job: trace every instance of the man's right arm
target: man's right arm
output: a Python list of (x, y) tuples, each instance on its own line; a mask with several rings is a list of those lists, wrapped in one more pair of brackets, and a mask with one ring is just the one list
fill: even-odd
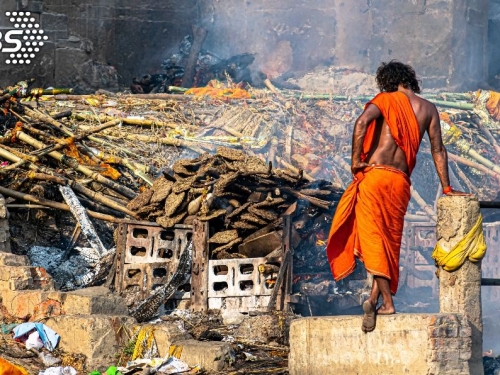
[[(432, 104), (432, 118), (428, 130), (428, 134), (431, 146), (431, 153), (434, 161), (435, 167), (443, 189), (451, 185), (450, 184), (448, 170), (448, 159), (447, 152), (442, 140), (440, 121), (438, 112), (436, 107)], [(453, 190), (447, 195), (465, 195), (465, 193)]]

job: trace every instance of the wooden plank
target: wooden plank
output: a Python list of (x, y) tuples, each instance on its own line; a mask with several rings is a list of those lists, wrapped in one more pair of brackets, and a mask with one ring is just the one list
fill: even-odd
[(191, 310), (202, 312), (208, 310), (208, 244), (209, 232), (208, 222), (203, 222), (195, 220), (193, 224), (193, 250), (191, 276)]

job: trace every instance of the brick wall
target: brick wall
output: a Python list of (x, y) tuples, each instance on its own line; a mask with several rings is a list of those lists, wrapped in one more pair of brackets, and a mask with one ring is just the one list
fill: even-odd
[(51, 38), (30, 68), (0, 65), (0, 86), (27, 76), (36, 76), (42, 85), (73, 86), (83, 91), (99, 87), (112, 88), (116, 83), (107, 76), (116, 73), (106, 68), (107, 64), (114, 66), (119, 75), (119, 82), (128, 86), (132, 78), (141, 74), (158, 72), (164, 58), (176, 50), (180, 40), (189, 33), (192, 23), (200, 23), (209, 30), (205, 48), (224, 58), (243, 52), (256, 53), (255, 69), (261, 69), (270, 61), (292, 71), (308, 71), (319, 65), (342, 65), (373, 73), (381, 61), (397, 58), (414, 64), (426, 87), (445, 87), (450, 90), (476, 89), (478, 84), (487, 79), (488, 52), (487, 48), (488, 0), (414, 0), (410, 1), (390, 0), (385, 1), (305, 0), (208, 0), (204, 1), (186, 0), (80, 0), (3, 0), (0, 4), (0, 12), (11, 11), (18, 9), (31, 11), (39, 16), (43, 27)]
[(459, 314), (449, 314), (433, 316), (428, 327), (429, 338), (428, 353), (429, 374), (456, 375), (465, 374), (469, 375), (469, 364), (468, 362), (471, 358), (471, 328), (464, 316)]

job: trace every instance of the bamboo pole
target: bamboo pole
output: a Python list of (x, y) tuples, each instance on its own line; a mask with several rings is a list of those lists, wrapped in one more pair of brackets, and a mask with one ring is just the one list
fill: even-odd
[[(137, 195), (132, 190), (115, 182), (110, 180), (86, 167), (75, 162), (68, 166), (96, 181), (125, 196), (130, 199), (132, 199)], [(47, 147), (46, 145), (31, 137), (20, 130), (17, 134), (18, 139), (36, 148), (41, 149)], [(53, 151), (47, 154), (57, 160), (67, 165), (70, 163), (64, 163), (67, 159), (65, 156), (57, 151)]]
[(157, 93), (155, 94), (141, 94), (125, 95), (121, 97), (128, 98), (134, 98), (150, 100), (169, 100), (173, 99), (182, 100), (189, 100), (192, 98), (189, 96), (181, 95), (177, 94)]
[(123, 206), (111, 199), (104, 196), (104, 195), (87, 188), (80, 184), (74, 181), (69, 180), (68, 184), (73, 188), (73, 190), (86, 196), (98, 202), (103, 204), (108, 207), (113, 209), (124, 213), (135, 219), (139, 219), (135, 213)]
[(436, 214), (429, 204), (428, 205), (416, 190), (412, 187), (411, 188), (411, 196), (417, 203), (429, 216), (429, 218), (435, 222), (437, 221), (437, 217)]
[[(161, 144), (178, 147), (185, 147), (190, 149), (199, 153), (205, 152), (199, 148), (197, 143), (184, 140), (176, 138), (166, 137), (158, 137), (150, 136), (135, 134), (125, 134), (123, 138), (134, 141), (139, 141), (147, 143), (152, 143)], [(210, 145), (204, 145), (205, 148), (210, 151), (215, 151), (214, 147)]]
[[(129, 210), (123, 205), (110, 198), (107, 197), (103, 194), (94, 191), (83, 186), (75, 181), (69, 180), (62, 177), (52, 175), (50, 170), (44, 167), (41, 168), (31, 163), (29, 167), (35, 171), (42, 169), (45, 173), (33, 172), (28, 173), (28, 178), (40, 180), (50, 181), (64, 186), (68, 184), (76, 191), (108, 207), (126, 214), (135, 219), (138, 219), (135, 213)], [(19, 161), (20, 158), (15, 155), (11, 154), (7, 151), (0, 148), (0, 157), (13, 161)]]
[[(0, 193), (6, 196), (14, 198), (23, 200), (48, 207), (65, 211), (71, 211), (68, 205), (62, 203), (56, 202), (42, 198), (37, 197), (32, 195), (22, 193), (0, 186)], [(92, 217), (98, 219), (115, 223), (119, 223), (123, 222), (123, 221), (112, 216), (99, 213), (93, 211), (87, 210), (87, 214)]]
[(98, 116), (92, 114), (75, 113), (72, 117), (78, 120), (87, 121), (99, 121), (99, 122), (115, 120), (120, 120), (124, 124), (129, 125), (144, 126), (148, 126), (169, 127), (173, 129), (178, 129), (180, 124), (166, 122), (155, 120), (144, 119), (126, 118), (114, 118), (116, 117), (102, 115)]
[(495, 178), (500, 182), (500, 174), (492, 170), (491, 170), (484, 166), (480, 164), (462, 157), (449, 152), (448, 151), (448, 156), (450, 159), (455, 161), (466, 166), (476, 169)]
[(500, 156), (500, 147), (497, 142), (496, 140), (488, 128), (484, 125), (483, 121), (480, 120), (476, 122), (476, 123), (480, 129), (481, 129), (488, 139), (488, 140), (492, 145), (494, 148), (497, 155), (498, 156)]
[(64, 125), (57, 121), (52, 118), (51, 116), (44, 114), (37, 110), (32, 110), (28, 108), (25, 108), (25, 112), (33, 119), (47, 123), (57, 128), (58, 129), (62, 132), (71, 137), (75, 136), (74, 135), (72, 131)]

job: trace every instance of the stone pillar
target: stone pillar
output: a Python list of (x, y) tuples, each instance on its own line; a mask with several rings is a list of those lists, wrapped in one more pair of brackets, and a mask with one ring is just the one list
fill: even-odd
[[(482, 333), (483, 329), (482, 320), (481, 291), (481, 262), (474, 263), (466, 260), (463, 266), (454, 272), (448, 272), (440, 268), (439, 273), (440, 297), (440, 313), (462, 313), (470, 323), (472, 331), (472, 344), (471, 357), (469, 361), (470, 374), (480, 375), (484, 374), (482, 359)], [(438, 207), (437, 238), (440, 245), (445, 249), (450, 249), (460, 241), (470, 230), (476, 222), (480, 212), (478, 199), (471, 196), (449, 196), (438, 199)]]

